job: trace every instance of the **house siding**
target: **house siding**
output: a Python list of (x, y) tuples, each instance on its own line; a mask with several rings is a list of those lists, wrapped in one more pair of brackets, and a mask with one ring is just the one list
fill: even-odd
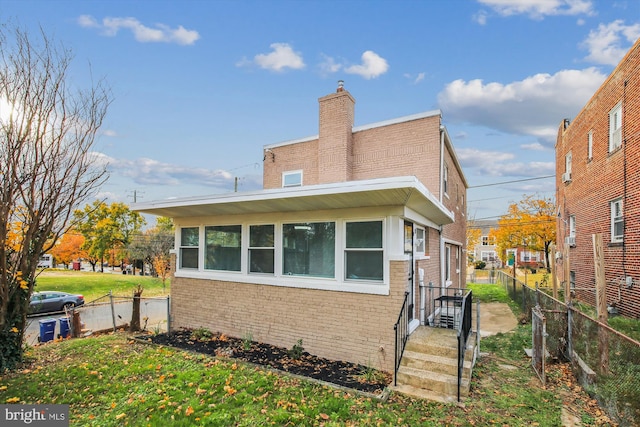
[[(561, 216), (557, 223), (558, 231), (557, 247), (560, 252), (564, 251), (565, 237), (569, 235), (568, 222), (570, 214), (576, 218), (576, 246), (570, 248), (570, 270), (575, 272), (576, 297), (595, 305), (595, 285), (592, 235), (598, 233), (603, 235), (607, 302), (617, 305), (622, 314), (632, 317), (640, 317), (640, 153), (638, 146), (640, 135), (640, 77), (637, 72), (640, 62), (640, 41), (638, 41), (572, 122), (560, 125), (556, 147), (556, 170), (557, 202)], [(611, 223), (609, 202), (617, 198), (622, 198), (625, 224), (624, 243), (611, 243)], [(609, 154), (609, 111), (622, 101), (622, 147)], [(571, 182), (563, 183), (561, 178), (565, 170), (565, 156), (570, 152), (572, 157)], [(587, 143), (589, 131), (593, 137), (593, 158), (588, 158)], [(624, 283), (624, 277), (632, 277), (634, 284), (630, 289)]]
[(402, 306), (408, 273), (408, 261), (390, 261), (390, 292), (387, 296), (261, 285), (223, 281), (174, 277), (172, 281), (172, 297), (171, 314), (174, 328), (196, 328), (203, 327), (241, 338), (251, 334), (253, 340), (290, 348), (302, 338), (305, 350), (316, 355), (336, 360), (347, 360), (393, 372), (395, 338), (393, 326)]

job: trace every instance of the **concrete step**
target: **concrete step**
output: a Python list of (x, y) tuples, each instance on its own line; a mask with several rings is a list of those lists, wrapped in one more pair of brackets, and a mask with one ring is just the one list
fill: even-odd
[[(413, 368), (455, 376), (457, 376), (458, 368), (458, 362), (457, 358), (443, 356), (426, 353), (405, 350), (401, 361), (401, 365)], [(463, 368), (463, 376), (469, 376), (472, 366), (472, 359), (465, 357)]]
[[(455, 396), (457, 400), (457, 376), (431, 372), (405, 366), (401, 366), (397, 375), (397, 382), (401, 385), (405, 385), (426, 390), (449, 397)], [(469, 392), (469, 379), (462, 377), (460, 395), (467, 396)]]
[(414, 387), (409, 385), (403, 385), (399, 384), (396, 386), (390, 386), (389, 388), (394, 391), (400, 393), (416, 398), (421, 399), (425, 399), (437, 402), (446, 403), (453, 403), (457, 402), (457, 395), (453, 396), (446, 395), (428, 390), (423, 389)]

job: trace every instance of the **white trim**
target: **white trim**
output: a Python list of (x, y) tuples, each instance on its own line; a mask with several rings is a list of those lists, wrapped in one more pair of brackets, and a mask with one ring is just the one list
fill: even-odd
[(438, 109), (429, 111), (401, 117), (393, 119), (386, 120), (369, 124), (353, 127), (352, 132), (357, 132), (376, 128), (417, 120), (430, 117), (438, 116), (442, 115), (441, 110)]

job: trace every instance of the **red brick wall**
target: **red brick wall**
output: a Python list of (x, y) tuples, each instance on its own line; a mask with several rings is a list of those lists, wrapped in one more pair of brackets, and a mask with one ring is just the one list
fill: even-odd
[[(576, 276), (575, 288), (595, 289), (592, 234), (602, 233), (604, 242), (605, 272), (607, 284), (607, 300), (609, 304), (617, 303), (623, 315), (640, 318), (640, 150), (638, 145), (640, 140), (640, 45), (639, 40), (587, 104), (566, 129), (561, 125), (556, 146), (556, 169), (557, 203), (563, 218), (558, 220), (558, 250), (562, 252), (568, 232), (569, 215), (576, 215), (576, 246), (570, 249), (570, 265)], [(621, 100), (623, 105), (623, 146), (612, 153), (608, 153), (609, 141), (609, 113)], [(625, 224), (624, 243), (611, 243), (610, 201), (622, 196)], [(570, 183), (562, 183), (561, 177), (565, 170), (565, 156), (570, 151), (572, 155), (572, 178)], [(595, 305), (595, 291), (577, 291), (577, 297)], [(589, 130), (593, 135), (593, 159), (587, 159), (587, 141)], [(635, 282), (631, 289), (619, 285), (625, 276), (631, 276)], [(557, 266), (562, 272), (562, 265)]]

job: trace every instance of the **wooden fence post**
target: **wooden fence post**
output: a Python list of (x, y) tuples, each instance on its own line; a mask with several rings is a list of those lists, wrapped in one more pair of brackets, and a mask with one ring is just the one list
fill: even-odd
[[(596, 300), (597, 320), (602, 323), (607, 324), (608, 313), (607, 310), (606, 287), (606, 283), (603, 250), (603, 239), (602, 234), (592, 234), (594, 258), (594, 266), (595, 284)], [(609, 370), (609, 356), (608, 333), (604, 328), (598, 327), (598, 343), (600, 358), (600, 374), (606, 374)]]

